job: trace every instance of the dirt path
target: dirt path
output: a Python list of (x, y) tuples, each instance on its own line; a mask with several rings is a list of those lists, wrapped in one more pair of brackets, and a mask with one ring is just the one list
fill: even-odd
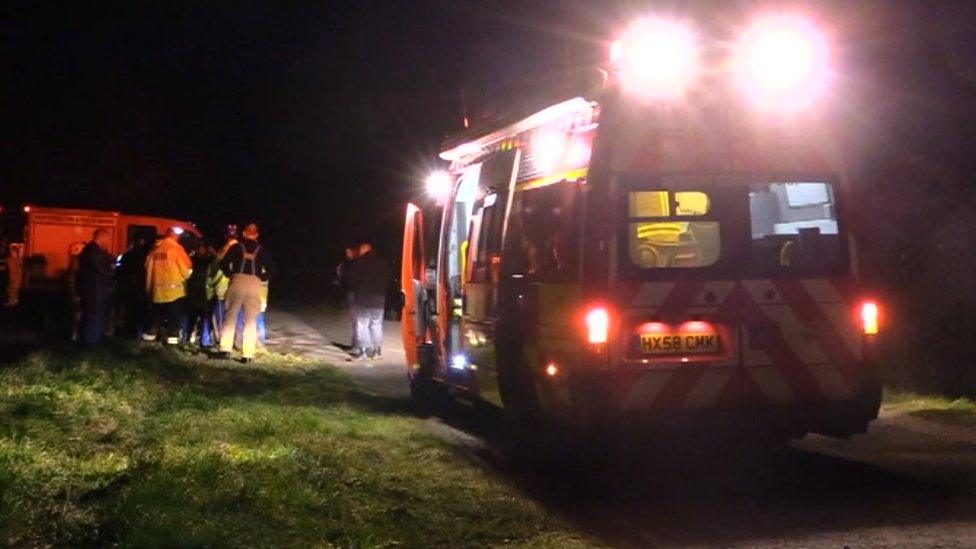
[[(640, 454), (543, 471), (523, 471), (502, 460), (483, 439), (490, 439), (492, 426), (462, 411), (455, 417), (430, 419), (431, 427), (448, 440), (589, 534), (611, 546), (634, 547), (663, 546), (830, 547), (976, 547), (976, 432), (962, 427), (941, 425), (904, 414), (883, 413), (866, 434), (842, 440), (810, 435), (781, 452), (758, 452), (734, 448), (640, 448)], [(404, 361), (396, 323), (387, 323), (386, 359), (372, 365), (345, 362), (345, 353), (334, 343), (346, 343), (348, 326), (342, 315), (303, 311), (272, 314), (272, 333), (277, 350), (296, 352), (327, 360), (346, 370), (365, 390), (395, 398), (408, 398)]]
[(393, 398), (409, 398), (409, 389), (406, 378), (405, 361), (397, 323), (385, 322), (383, 359), (378, 360), (350, 362), (348, 352), (343, 348), (348, 346), (350, 337), (348, 320), (343, 314), (334, 312), (312, 314), (275, 311), (269, 314), (271, 335), (269, 347), (279, 352), (294, 353), (328, 362), (346, 371), (367, 392)]

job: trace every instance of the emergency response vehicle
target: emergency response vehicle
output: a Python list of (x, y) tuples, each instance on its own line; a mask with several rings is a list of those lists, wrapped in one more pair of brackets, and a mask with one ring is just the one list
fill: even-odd
[(596, 89), (465, 132), (445, 143), (439, 156), (451, 166), (427, 180), (436, 207), (408, 204), (402, 256), (403, 336), (412, 390), (421, 400), (444, 391), (498, 404), (515, 425), (598, 428), (630, 420), (739, 419), (781, 439), (816, 432), (840, 437), (861, 432), (878, 415), (881, 387), (874, 352), (879, 326), (879, 306), (858, 283), (857, 244), (847, 176), (823, 107), (832, 83), (829, 42), (812, 23), (791, 16), (760, 17), (730, 48), (728, 40), (710, 42), (683, 21), (649, 18), (633, 26), (612, 46), (609, 66)]
[(183, 239), (202, 237), (199, 231), (191, 222), (155, 217), (125, 214), (119, 212), (47, 207), (29, 205), (24, 207), (26, 222), (24, 231), (25, 257), (25, 288), (58, 286), (69, 268), (72, 255), (77, 255), (92, 236), (94, 231), (99, 228), (108, 230), (110, 235), (110, 247), (108, 251), (114, 256), (119, 256), (140, 240), (151, 245), (158, 236), (164, 234), (168, 228), (175, 228)]

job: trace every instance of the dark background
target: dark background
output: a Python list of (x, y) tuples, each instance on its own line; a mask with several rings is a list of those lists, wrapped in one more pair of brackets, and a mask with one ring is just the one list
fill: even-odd
[(976, 2), (848, 1), (780, 4), (741, 1), (652, 2), (433, 0), (362, 0), (347, 2), (243, 2), (5, 3), (0, 61), (3, 65), (0, 200), (8, 209), (3, 225), (15, 225), (16, 211), (23, 203), (119, 210), (193, 220), (212, 236), (227, 222), (258, 221), (285, 271), (274, 290), (282, 298), (319, 299), (329, 292), (331, 272), (345, 241), (370, 237), (390, 259), (397, 255), (403, 203), (420, 192), (443, 136), (461, 129), (462, 89), (472, 119), (486, 118), (537, 92), (566, 82), (571, 74), (602, 59), (614, 32), (635, 16), (652, 12), (685, 14), (718, 33), (741, 27), (749, 16), (782, 4), (820, 19), (834, 34), (841, 80), (830, 102), (851, 168), (857, 216), (866, 236), (862, 252), (866, 278), (884, 299), (890, 359), (885, 364), (892, 382), (950, 393), (976, 393), (976, 188), (972, 177), (976, 157)]

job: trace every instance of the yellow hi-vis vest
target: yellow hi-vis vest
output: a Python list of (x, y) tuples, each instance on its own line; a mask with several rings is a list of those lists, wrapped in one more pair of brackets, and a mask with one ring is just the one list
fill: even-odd
[(210, 266), (209, 274), (207, 282), (207, 300), (213, 299), (224, 300), (228, 289), (230, 280), (223, 272), (219, 265), (219, 261), (215, 260)]

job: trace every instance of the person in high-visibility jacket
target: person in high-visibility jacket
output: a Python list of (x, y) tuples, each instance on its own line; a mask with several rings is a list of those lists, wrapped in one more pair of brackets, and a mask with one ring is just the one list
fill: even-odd
[(257, 338), (257, 318), (261, 311), (261, 300), (263, 283), (271, 279), (275, 272), (275, 264), (269, 251), (258, 243), (259, 231), (256, 224), (252, 223), (245, 227), (242, 241), (229, 249), (221, 264), (222, 271), (231, 278), (227, 294), (227, 312), (221, 332), (220, 357), (226, 358), (233, 348), (238, 314), (243, 309), (245, 319), (242, 346), (242, 362), (249, 362), (255, 354)]
[(183, 310), (182, 306), (186, 293), (185, 284), (192, 271), (192, 263), (185, 249), (178, 243), (176, 230), (170, 228), (164, 237), (158, 241), (146, 261), (146, 290), (151, 295), (154, 311), (153, 320), (147, 332), (143, 334), (143, 339), (148, 341), (157, 340), (160, 328), (165, 327), (165, 343), (172, 345), (179, 344)]

